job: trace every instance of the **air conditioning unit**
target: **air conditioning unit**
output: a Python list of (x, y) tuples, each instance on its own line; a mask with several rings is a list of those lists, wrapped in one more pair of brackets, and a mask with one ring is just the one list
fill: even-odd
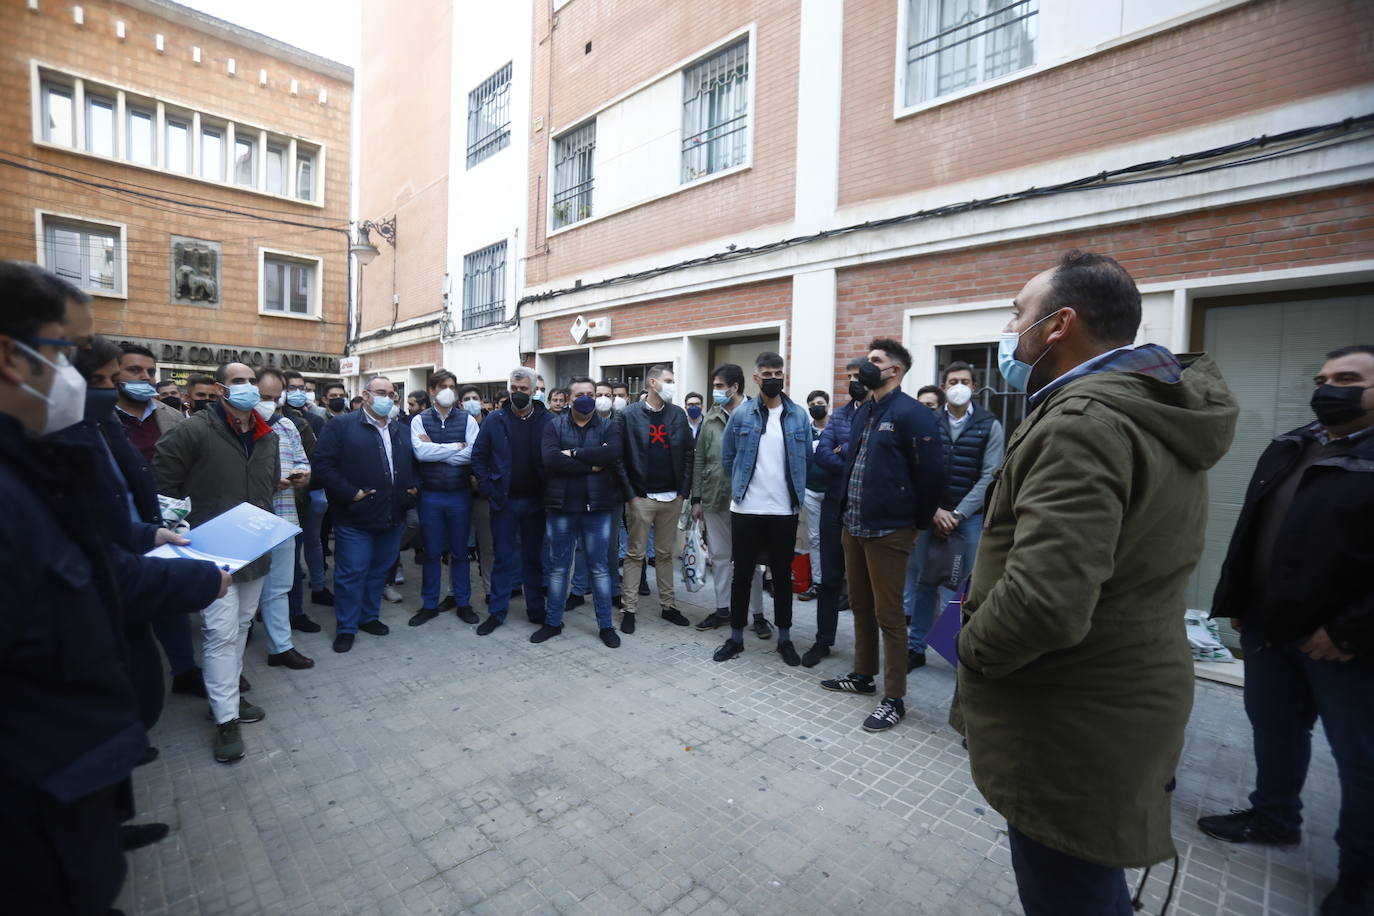
[(604, 316), (591, 319), (586, 322), (586, 338), (593, 340), (602, 340), (612, 338), (612, 319), (608, 316)]

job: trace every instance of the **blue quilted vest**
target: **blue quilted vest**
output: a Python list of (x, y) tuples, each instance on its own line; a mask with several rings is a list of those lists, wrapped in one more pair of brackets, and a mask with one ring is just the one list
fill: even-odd
[[(422, 489), (430, 491), (453, 491), (464, 490), (469, 487), (470, 466), (456, 466), (445, 462), (417, 461)], [(447, 422), (442, 421), (436, 408), (432, 407), (422, 412), (421, 419), (426, 434), (434, 444), (446, 444), (466, 441), (468, 413), (456, 407), (449, 412)]]
[(952, 512), (975, 485), (981, 476), (983, 458), (989, 434), (995, 418), (989, 411), (977, 408), (957, 440), (953, 439), (950, 433), (949, 416), (941, 415), (939, 425), (946, 461), (946, 487), (940, 507)]

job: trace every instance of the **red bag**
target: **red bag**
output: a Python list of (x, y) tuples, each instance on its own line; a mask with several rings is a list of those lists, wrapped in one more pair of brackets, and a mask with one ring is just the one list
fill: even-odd
[(808, 591), (812, 586), (810, 553), (795, 553), (792, 565), (792, 592), (798, 594)]

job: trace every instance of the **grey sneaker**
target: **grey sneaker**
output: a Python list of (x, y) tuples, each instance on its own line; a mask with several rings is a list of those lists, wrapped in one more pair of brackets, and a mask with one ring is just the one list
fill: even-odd
[(222, 763), (232, 763), (244, 757), (245, 751), (240, 732), (240, 722), (236, 719), (217, 726), (215, 737), (212, 744), (212, 749), (215, 761)]
[(400, 603), (403, 599), (402, 595), (396, 589), (391, 586), (385, 586), (382, 592), (383, 599), (392, 603)]
[(764, 640), (772, 638), (773, 634), (772, 628), (766, 618), (761, 615), (755, 615), (753, 619), (753, 630), (758, 638)]
[(263, 708), (252, 703), (241, 697), (239, 706), (240, 714), (237, 721), (244, 723), (255, 723), (260, 721), (265, 717), (266, 713)]

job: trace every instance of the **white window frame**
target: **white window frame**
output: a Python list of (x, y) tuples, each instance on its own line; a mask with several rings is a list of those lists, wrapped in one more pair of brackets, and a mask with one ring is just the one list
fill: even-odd
[[(172, 98), (151, 94), (141, 89), (31, 58), (29, 62), (32, 117), (32, 142), (36, 146), (103, 160), (112, 158), (129, 167), (220, 186), (322, 209), (326, 206), (325, 166), (329, 146), (316, 140), (274, 131)], [(115, 102), (113, 157), (86, 149), (87, 93)], [(130, 117), (133, 110), (154, 115), (153, 163), (136, 161), (127, 155)], [(47, 138), (48, 90), (57, 90), (71, 100), (71, 143), (60, 143)], [(281, 194), (266, 191), (263, 136), (273, 144), (288, 151), (288, 176)], [(220, 179), (202, 177), (200, 165), (204, 128), (219, 131), (224, 147), (223, 175)], [(233, 182), (234, 138), (252, 138), (255, 145), (255, 180), (250, 186)], [(170, 124), (185, 125), (188, 134), (187, 171), (179, 171), (168, 167), (168, 131)], [(314, 157), (310, 199), (299, 197), (295, 187), (296, 162), (295, 153), (298, 148)]]
[[(320, 185), (320, 176), (322, 172), (323, 154), (323, 147), (303, 149), (304, 144), (298, 144), (294, 156), (288, 156), (288, 163), (291, 169), (291, 175), (288, 185), (294, 199), (309, 203), (316, 202), (317, 198), (321, 196), (317, 192)], [(300, 166), (308, 155), (311, 165), (309, 196), (302, 195), (300, 183)]]
[[(744, 44), (745, 85), (743, 91), (745, 97), (744, 130), (745, 134), (741, 161), (721, 168), (709, 169), (691, 177), (687, 176), (687, 150), (688, 136), (685, 120), (686, 98), (682, 103), (682, 127), (680, 135), (679, 168), (679, 186), (691, 185), (718, 173), (730, 172), (748, 164), (752, 157), (752, 141), (755, 124), (754, 95), (754, 48), (752, 44), (752, 34), (747, 34), (710, 51), (682, 68), (680, 82), (685, 93), (689, 71), (733, 51), (739, 45)], [(716, 126), (709, 126), (701, 133), (710, 133)]]
[[(550, 207), (552, 218), (549, 224), (555, 230), (569, 228), (594, 217), (595, 213), (594, 205), (597, 170), (595, 133), (597, 124), (596, 119), (591, 119), (555, 137), (551, 144), (551, 153), (553, 165), (550, 174), (554, 177), (551, 182)], [(562, 192), (558, 187), (559, 144), (564, 140), (584, 131), (590, 128), (593, 136), (589, 154), (590, 160), (589, 178), (584, 182), (579, 182), (574, 187), (584, 184), (590, 185), (584, 190), (579, 192), (572, 200), (577, 201), (585, 196), (585, 202), (577, 204), (579, 210), (584, 207), (588, 212), (584, 215), (577, 215), (559, 220), (559, 207), (567, 205), (566, 201), (560, 202), (557, 198)]]
[[(206, 119), (201, 119), (198, 131), (195, 138), (195, 148), (196, 176), (203, 180), (218, 184), (225, 184), (229, 155), (228, 150), (231, 140), (227, 124), (207, 123)], [(219, 176), (206, 175), (205, 141), (209, 136), (216, 136), (220, 146)]]
[[(285, 196), (290, 184), (290, 171), (292, 167), (289, 145), (285, 143), (274, 142), (270, 137), (263, 158), (263, 186), (267, 193), (276, 196)], [(280, 190), (272, 190), (270, 182), (270, 172), (268, 168), (268, 163), (273, 152), (280, 153), (281, 159)]]
[[(950, 96), (969, 93), (985, 85), (1033, 70), (1036, 66), (1035, 54), (1043, 49), (1043, 43), (1038, 40), (1038, 27), (1042, 21), (1040, 17), (1039, 0), (962, 0), (971, 5), (976, 4), (977, 8), (968, 14), (975, 17), (964, 26), (950, 26), (947, 31), (963, 28), (969, 33), (948, 47), (968, 49), (973, 69), (977, 75), (972, 83), (945, 92), (908, 103), (905, 94), (914, 87), (909, 77), (908, 59), (912, 37), (909, 33), (912, 23), (913, 10), (919, 10), (922, 17), (936, 16), (944, 0), (903, 0), (902, 8), (905, 14), (900, 19), (901, 32), (899, 41), (903, 71), (903, 104), (912, 107), (922, 106)], [(992, 24), (988, 10), (991, 6), (1010, 12), (1013, 17), (1033, 17), (1037, 36), (1032, 46), (1032, 61), (1027, 65), (993, 77), (982, 78), (985, 63), (987, 42), (991, 36)], [(929, 69), (938, 78), (938, 50), (934, 47), (922, 50), (923, 57), (934, 60)], [(932, 41), (939, 33), (931, 31), (922, 37), (922, 42)]]
[[(158, 119), (155, 105), (150, 107), (134, 101), (126, 101), (124, 140), (122, 158), (130, 163), (147, 167), (155, 166), (158, 158)], [(133, 139), (134, 132), (133, 125), (136, 116), (146, 116), (149, 120), (149, 162), (142, 162), (132, 157)]]
[[(322, 321), (322, 289), (324, 260), (322, 256), (306, 254), (275, 248), (259, 247), (258, 252), (257, 290), (258, 314), (269, 317), (314, 321)], [(304, 314), (266, 308), (265, 293), (266, 265), (269, 258), (286, 261), (293, 261), (308, 264), (313, 268), (310, 310)]]
[[(83, 151), (91, 155), (107, 159), (120, 157), (120, 147), (119, 106), (117, 97), (106, 96), (97, 92), (86, 92), (83, 99), (84, 137)], [(108, 106), (110, 127), (110, 150), (106, 152), (92, 149), (93, 108), (98, 104), (102, 107)]]
[(127, 275), (128, 261), (127, 224), (87, 215), (73, 214), (41, 209), (34, 209), (36, 254), (35, 262), (46, 269), (56, 270), (49, 266), (47, 254), (47, 228), (50, 223), (65, 224), (73, 228), (92, 230), (114, 234), (117, 238), (116, 259), (116, 288), (112, 290), (89, 288), (82, 283), (75, 284), (90, 296), (124, 300), (128, 299), (128, 279)]
[[(513, 62), (509, 62), (468, 93), (466, 161), (466, 168), (470, 170), (486, 160), (493, 157), (510, 145), (512, 120), (512, 101)], [(483, 113), (488, 110), (498, 114), (504, 112), (505, 120), (493, 130), (479, 137), (474, 135), (474, 126), (481, 126)], [(504, 75), (504, 80), (498, 79)]]
[[(257, 188), (259, 184), (259, 176), (260, 160), (258, 138), (257, 133), (236, 132), (234, 138), (234, 146), (229, 162), (229, 170), (233, 172), (229, 178), (229, 182), (240, 188)], [(249, 164), (249, 179), (247, 183), (240, 183), (238, 173), (238, 152), (241, 144), (246, 144), (250, 149)]]

